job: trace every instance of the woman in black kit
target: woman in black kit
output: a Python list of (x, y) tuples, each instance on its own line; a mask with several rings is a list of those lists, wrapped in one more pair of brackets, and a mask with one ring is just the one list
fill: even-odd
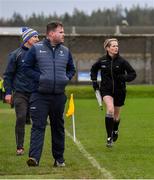
[[(113, 143), (117, 140), (119, 131), (118, 132), (118, 128), (120, 121), (120, 110), (124, 103), (126, 95), (126, 82), (130, 82), (136, 78), (136, 73), (132, 66), (125, 59), (119, 55), (119, 47), (118, 40), (114, 38), (110, 39), (106, 39), (104, 43), (104, 48), (106, 52), (106, 54), (102, 57), (97, 60), (97, 62), (92, 65), (91, 72), (91, 78), (94, 90), (100, 90), (101, 95), (106, 107), (105, 123), (106, 127), (107, 135), (107, 142), (106, 146), (108, 147), (112, 147)], [(97, 76), (99, 69), (101, 73), (101, 78), (100, 87), (97, 81)]]

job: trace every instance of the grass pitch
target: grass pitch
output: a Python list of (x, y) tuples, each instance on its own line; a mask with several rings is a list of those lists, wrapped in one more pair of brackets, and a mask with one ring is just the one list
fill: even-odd
[[(75, 111), (76, 133), (77, 138), (85, 148), (87, 152), (91, 154), (103, 169), (104, 168), (112, 174), (113, 178), (119, 179), (124, 178), (131, 179), (129, 178), (142, 179), (154, 178), (153, 163), (154, 165), (154, 112), (154, 98), (127, 98), (125, 105), (122, 110), (121, 114), (120, 133), (117, 141), (112, 148), (108, 149), (105, 145), (106, 141), (106, 136), (104, 118), (105, 110), (101, 111), (98, 107), (97, 103), (95, 99), (75, 99)], [(0, 178), (12, 178), (16, 179), (27, 178), (33, 179), (42, 178), (40, 179), (47, 178), (53, 179), (60, 178), (82, 179), (99, 178), (107, 178), (107, 176), (102, 174), (99, 169), (93, 167), (87, 158), (84, 157), (72, 140), (66, 136), (66, 147), (65, 152), (66, 168), (53, 168), (53, 160), (50, 149), (50, 126), (47, 126), (44, 148), (39, 167), (33, 168), (29, 168), (26, 163), (28, 157), (28, 153), (30, 134), (30, 126), (26, 124), (25, 151), (25, 156), (17, 157), (15, 153), (16, 149), (15, 144), (14, 128), (15, 124), (15, 117), (14, 110), (7, 105), (0, 103), (0, 135), (1, 139), (0, 146)], [(72, 135), (72, 123), (70, 118), (65, 118), (65, 127)]]

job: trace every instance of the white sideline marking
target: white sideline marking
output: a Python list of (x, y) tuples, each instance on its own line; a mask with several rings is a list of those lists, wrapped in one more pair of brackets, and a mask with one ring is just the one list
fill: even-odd
[[(89, 154), (79, 140), (76, 139), (75, 143), (79, 150), (84, 156), (85, 157), (87, 158), (92, 165), (92, 166), (96, 168), (102, 173), (103, 177), (107, 178), (108, 179), (113, 179), (113, 177), (110, 172), (105, 169), (106, 168), (101, 167), (99, 163), (98, 163), (94, 157), (92, 157), (90, 153)], [(66, 129), (65, 131), (67, 136), (71, 138), (73, 141), (73, 137)]]

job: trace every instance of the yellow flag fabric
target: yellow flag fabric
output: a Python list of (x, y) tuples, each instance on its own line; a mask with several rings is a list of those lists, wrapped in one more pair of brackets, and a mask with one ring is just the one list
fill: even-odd
[(3, 84), (3, 80), (1, 78), (0, 80), (0, 88), (2, 91)]
[(67, 112), (66, 115), (68, 117), (74, 114), (75, 109), (74, 104), (73, 94), (72, 93), (70, 98), (68, 110)]

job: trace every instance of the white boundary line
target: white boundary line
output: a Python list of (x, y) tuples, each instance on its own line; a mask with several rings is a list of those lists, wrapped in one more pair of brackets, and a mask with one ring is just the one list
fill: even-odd
[[(97, 168), (102, 174), (102, 176), (106, 178), (107, 179), (114, 179), (110, 172), (105, 169), (106, 168), (101, 167), (99, 163), (98, 163), (94, 157), (92, 157), (90, 153), (86, 151), (86, 150), (79, 140), (77, 138), (75, 142), (75, 143), (79, 150), (84, 156), (84, 158), (85, 156), (87, 160), (88, 159), (90, 163), (91, 163), (93, 167)], [(73, 141), (73, 137), (65, 128), (66, 135), (72, 139)]]

